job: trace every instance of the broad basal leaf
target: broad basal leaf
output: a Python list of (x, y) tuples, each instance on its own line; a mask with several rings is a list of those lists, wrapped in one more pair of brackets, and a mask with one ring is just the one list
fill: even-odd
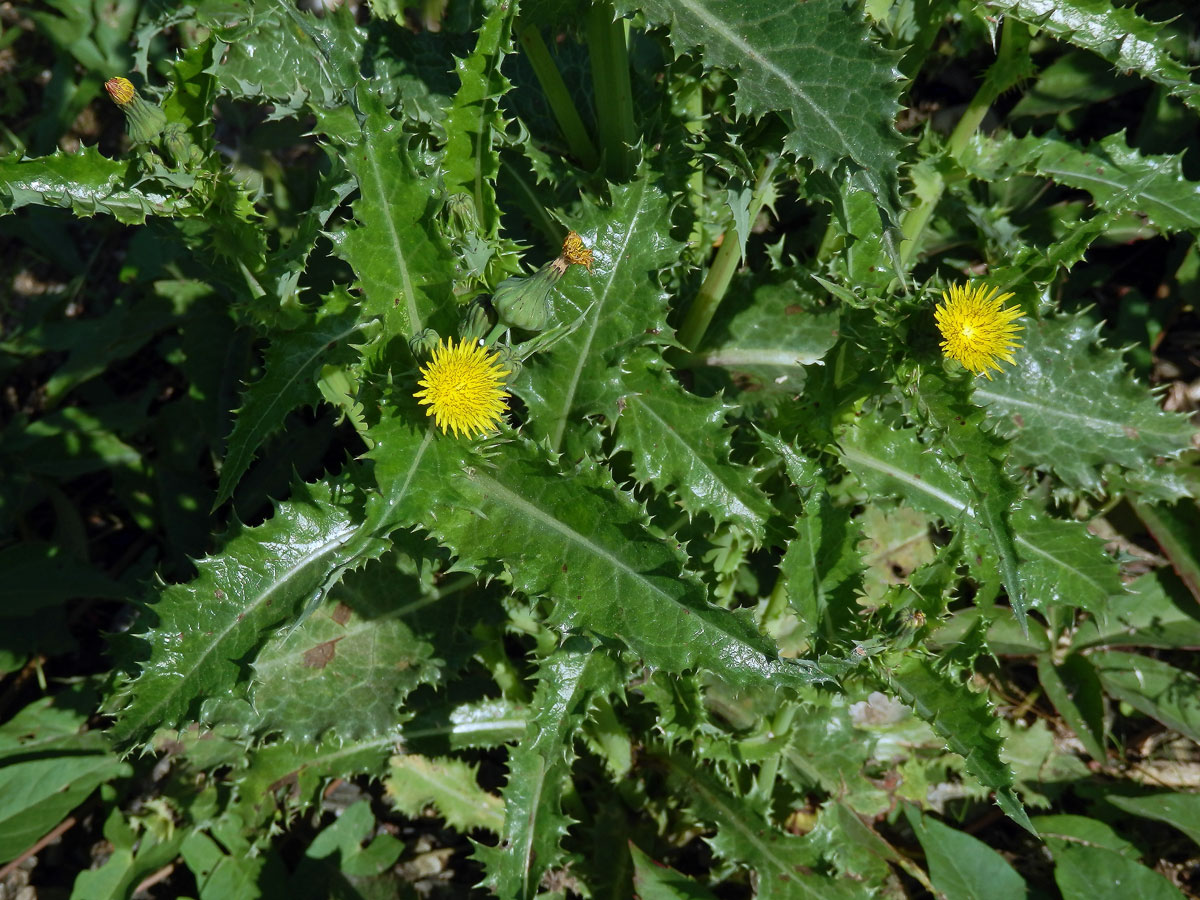
[(310, 322), (293, 331), (276, 333), (265, 354), (263, 376), (245, 389), (229, 440), (214, 507), (228, 499), (262, 443), (282, 426), (288, 413), (300, 406), (316, 404), (321, 398), (315, 382), (321, 367), (359, 326), (358, 311), (345, 291), (335, 291), (314, 314)]
[(736, 105), (740, 114), (755, 118), (774, 111), (782, 113), (790, 126), (786, 149), (811, 159), (819, 169), (832, 172), (843, 163), (860, 172), (881, 205), (894, 219), (898, 206), (898, 155), (902, 144), (891, 123), (898, 112), (899, 76), (889, 55), (873, 41), (857, 10), (847, 8), (840, 0), (811, 0), (802, 4), (788, 0), (620, 0), (615, 6), (624, 13), (641, 9), (650, 23), (670, 26), (672, 42), (680, 55), (699, 47), (704, 64), (729, 69), (737, 79)]
[(1106, 691), (1111, 695), (1194, 741), (1200, 741), (1200, 679), (1192, 672), (1178, 668), (1158, 659), (1138, 654), (1113, 650), (1093, 652), (1089, 657)]
[(993, 711), (985, 696), (971, 691), (965, 683), (956, 682), (935, 671), (930, 663), (916, 656), (908, 656), (890, 673), (892, 685), (899, 695), (924, 720), (929, 723), (950, 748), (965, 759), (968, 771), (994, 792), (998, 804), (1010, 818), (1028, 830), (1033, 831), (1027, 815), (1013, 790), (1014, 779), (1012, 771), (1000, 756), (1001, 741)]
[(200, 575), (190, 583), (168, 586), (145, 613), (146, 630), (133, 636), (121, 636), (118, 646), (124, 667), (141, 669), (137, 677), (122, 687), (109, 702), (118, 719), (110, 733), (123, 748), (148, 740), (159, 728), (176, 728), (198, 719), (201, 699), (213, 696), (237, 696), (246, 690), (242, 660), (253, 655), (266, 640), (271, 629), (288, 621), (334, 582), (343, 571), (383, 551), (385, 544), (360, 532), (357, 520), (359, 499), (349, 485), (301, 484), (296, 485), (292, 499), (280, 505), (271, 519), (254, 529), (236, 525), (218, 554), (196, 562)]
[(363, 294), (362, 318), (378, 317), (384, 322), (384, 342), (393, 337), (408, 337), (428, 326), (447, 332), (455, 322), (452, 283), (455, 271), (451, 255), (431, 218), (440, 202), (440, 186), (435, 174), (419, 172), (401, 126), (378, 95), (362, 82), (356, 91), (361, 114), (361, 133), (344, 148), (343, 159), (358, 183), (360, 195), (352, 206), (356, 222), (336, 236), (337, 253), (353, 267)]
[(660, 365), (645, 366), (641, 355), (625, 362), (622, 372), (622, 387), (616, 424), (616, 448), (631, 452), (635, 477), (679, 498), (679, 503), (690, 515), (706, 511), (718, 526), (729, 521), (749, 533), (757, 545), (763, 541), (766, 521), (772, 513), (770, 502), (754, 480), (756, 470), (733, 462), (725, 417), (732, 408), (717, 398), (704, 398), (688, 393)]
[(991, 15), (1010, 15), (1055, 37), (1098, 54), (1121, 70), (1131, 70), (1170, 89), (1171, 93), (1194, 109), (1200, 109), (1200, 85), (1193, 82), (1188, 67), (1173, 57), (1165, 46), (1163, 25), (1145, 20), (1130, 7), (1115, 5), (1107, 0), (986, 0), (986, 8)]
[(559, 281), (552, 296), (556, 322), (567, 323), (586, 313), (581, 326), (547, 352), (530, 360), (513, 388), (529, 406), (528, 432), (549, 438), (553, 449), (561, 448), (568, 425), (584, 416), (603, 412), (611, 416), (616, 412), (612, 376), (618, 361), (638, 345), (665, 341), (670, 332), (666, 324), (667, 294), (658, 284), (659, 271), (679, 261), (682, 245), (670, 238), (670, 199), (657, 187), (653, 176), (644, 165), (639, 177), (629, 185), (611, 186), (612, 206), (605, 209), (587, 205), (572, 226), (595, 255), (591, 273), (576, 265)]
[(1002, 855), (979, 839), (965, 832), (945, 825), (906, 806), (907, 818), (924, 850), (932, 886), (948, 900), (1026, 900), (1028, 889), (1024, 881)]
[(477, 845), (476, 856), (482, 860), (488, 873), (484, 883), (500, 896), (526, 900), (537, 892), (543, 873), (562, 862), (564, 854), (559, 845), (571, 820), (561, 810), (561, 802), (575, 757), (574, 740), (586, 719), (592, 699), (621, 689), (621, 670), (615, 659), (583, 637), (571, 637), (541, 664), (526, 737), (509, 754), (509, 779), (503, 791), (505, 813), (500, 842), (495, 848)]
[(1131, 378), (1119, 352), (1100, 345), (1099, 328), (1080, 316), (1041, 320), (1023, 319), (1022, 348), (1015, 353), (1016, 365), (1005, 368), (989, 382), (976, 381), (973, 399), (987, 408), (989, 418), (999, 432), (1013, 441), (1014, 462), (1055, 472), (1069, 487), (1100, 493), (1104, 488), (1099, 468), (1112, 463), (1132, 470), (1157, 457), (1175, 457), (1190, 448), (1195, 430), (1184, 415), (1163, 412), (1148, 389)]

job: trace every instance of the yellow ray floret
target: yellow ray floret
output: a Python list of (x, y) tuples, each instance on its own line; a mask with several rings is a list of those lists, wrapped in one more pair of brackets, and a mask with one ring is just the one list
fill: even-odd
[(499, 356), (478, 341), (463, 340), (456, 346), (452, 337), (447, 344), (440, 340), (429, 363), (419, 369), (423, 379), (417, 383), (425, 389), (413, 394), (419, 403), (428, 407), (425, 414), (434, 416), (437, 426), (445, 433), (453, 431), (456, 437), (461, 433), (470, 436), (495, 429), (505, 411), (508, 394), (504, 389), (504, 378), (510, 371), (501, 368)]
[(1020, 346), (1016, 335), (1023, 328), (1014, 322), (1024, 314), (1019, 306), (1004, 308), (1003, 303), (1014, 295), (1009, 292), (998, 296), (999, 289), (980, 284), (976, 286), (953, 285), (943, 296), (943, 302), (935, 309), (935, 320), (943, 339), (940, 345), (946, 356), (957, 361), (974, 374), (982, 373), (990, 379), (989, 367), (1001, 371), (997, 360), (1014, 363), (1012, 351)]

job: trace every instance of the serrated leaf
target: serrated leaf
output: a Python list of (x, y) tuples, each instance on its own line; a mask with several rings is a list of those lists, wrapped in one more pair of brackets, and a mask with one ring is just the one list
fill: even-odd
[(1143, 155), (1128, 146), (1124, 131), (1105, 137), (1086, 148), (1055, 137), (1023, 137), (975, 138), (960, 158), (964, 166), (971, 174), (994, 182), (1021, 173), (1039, 175), (1063, 185), (1088, 191), (1098, 207), (1114, 213), (1134, 212), (1145, 217), (1160, 232), (1167, 234), (1200, 228), (1200, 183), (1186, 179), (1182, 172), (1180, 156)]
[(667, 294), (658, 284), (657, 272), (679, 261), (683, 246), (670, 237), (670, 202), (644, 165), (637, 179), (628, 185), (611, 185), (612, 205), (606, 209), (586, 205), (572, 226), (595, 255), (591, 273), (576, 265), (558, 282), (551, 300), (556, 322), (569, 324), (586, 311), (585, 319), (576, 330), (530, 362), (512, 388), (529, 406), (528, 431), (536, 437), (548, 436), (552, 449), (560, 449), (568, 426), (588, 414), (603, 413), (614, 417), (616, 400), (611, 377), (619, 361), (638, 345), (665, 341), (671, 332), (666, 324)]
[(359, 327), (358, 311), (345, 291), (336, 290), (322, 305), (310, 322), (292, 331), (276, 331), (265, 354), (263, 377), (245, 388), (228, 442), (228, 448), (222, 467), (214, 509), (229, 498), (262, 443), (282, 426), (288, 413), (301, 406), (316, 404), (321, 397), (316, 385), (317, 373), (333, 352)]
[(363, 294), (362, 319), (377, 317), (384, 323), (383, 345), (392, 337), (409, 337), (427, 326), (447, 332), (452, 323), (454, 263), (449, 250), (432, 221), (432, 213), (440, 202), (441, 190), (436, 175), (419, 171), (399, 122), (393, 118), (382, 98), (364, 83), (357, 88), (357, 100), (362, 113), (361, 134), (347, 144), (342, 158), (358, 183), (360, 195), (353, 205), (355, 222), (337, 235), (335, 243), (338, 255), (353, 267)]
[(529, 444), (515, 443), (499, 447), (486, 466), (474, 467), (453, 480), (453, 498), (445, 490), (435, 518), (427, 515), (421, 523), (465, 561), (498, 561), (511, 573), (513, 588), (533, 596), (546, 595), (555, 600), (554, 623), (572, 628), (583, 628), (623, 642), (652, 666), (675, 672), (701, 667), (737, 686), (768, 683), (795, 687), (828, 677), (814, 663), (779, 659), (772, 642), (760, 635), (746, 612), (730, 612), (708, 604), (701, 584), (684, 569), (680, 553), (669, 542), (651, 537), (644, 529), (642, 510), (613, 484), (606, 471), (587, 459), (572, 473), (561, 472), (540, 458)]
[(1069, 486), (1098, 493), (1104, 489), (1098, 467), (1109, 464), (1135, 469), (1156, 457), (1175, 457), (1190, 447), (1195, 430), (1184, 415), (1164, 412), (1148, 390), (1130, 377), (1121, 352), (1101, 346), (1098, 327), (1079, 315), (1061, 318), (1025, 322), (1022, 348), (1015, 353), (1016, 365), (1004, 369), (986, 384), (977, 382), (972, 398), (987, 409), (989, 419), (997, 431), (1013, 441), (1015, 463), (1052, 471)]
[(716, 896), (707, 887), (651, 858), (630, 841), (629, 848), (634, 867), (633, 888), (636, 896), (644, 900), (716, 900)]
[(508, 782), (503, 791), (505, 813), (500, 842), (496, 847), (476, 846), (476, 856), (483, 862), (488, 873), (484, 883), (500, 896), (527, 899), (537, 891), (543, 874), (561, 862), (564, 855), (559, 845), (571, 820), (560, 809), (575, 755), (574, 738), (586, 719), (593, 696), (610, 694), (620, 688), (621, 669), (615, 659), (583, 637), (570, 637), (541, 664), (526, 736), (510, 753)]
[(501, 72), (501, 65), (512, 48), (512, 28), (518, 5), (514, 3), (496, 3), (486, 16), (478, 32), (475, 49), (464, 59), (454, 61), (461, 84), (447, 115), (445, 126), (447, 138), (443, 159), (445, 189), (447, 194), (464, 193), (471, 197), (484, 233), (493, 238), (498, 232), (500, 212), (496, 204), (495, 183), (500, 168), (499, 153), (494, 145), (495, 135), (504, 129), (497, 102), (512, 86)]
[(402, 734), (405, 747), (427, 754), (468, 748), (491, 747), (518, 740), (525, 732), (528, 714), (527, 708), (503, 699), (490, 699), (471, 703), (421, 710), (409, 721), (405, 723)]
[(1010, 818), (1027, 830), (1034, 833), (1026, 813), (1013, 790), (1014, 778), (1012, 771), (1003, 761), (1000, 754), (1002, 743), (994, 713), (986, 697), (971, 691), (966, 684), (953, 681), (935, 671), (928, 662), (915, 656), (908, 656), (890, 672), (891, 684), (903, 700), (946, 741), (948, 747), (965, 759), (967, 770), (995, 793), (997, 803)]
[(616, 421), (616, 449), (631, 452), (634, 475), (640, 483), (652, 483), (659, 491), (679, 497), (679, 505), (691, 515), (706, 511), (718, 526), (730, 521), (751, 535), (757, 545), (765, 538), (765, 523), (772, 513), (771, 503), (754, 481), (755, 469), (732, 462), (729, 432), (725, 426), (725, 416), (734, 408), (717, 398), (704, 398), (688, 393), (660, 365), (649, 369), (636, 357), (623, 367), (622, 392), (618, 405), (621, 410)]
[[(876, 417), (864, 417), (842, 438), (843, 461), (871, 491), (903, 497), (916, 508), (936, 516), (949, 524), (962, 523), (973, 541), (988, 543), (984, 524), (976, 517), (973, 506), (974, 498), (959, 469), (941, 447), (923, 445), (913, 429), (892, 430)], [(1101, 610), (1109, 597), (1121, 591), (1117, 566), (1104, 552), (1102, 542), (1089, 536), (1083, 524), (1053, 519), (1026, 504), (1010, 513), (1014, 545), (1020, 558), (1019, 575), (1030, 603), (1046, 607), (1063, 604), (1094, 610)]]
[(778, 110), (790, 124), (785, 148), (813, 160), (818, 169), (832, 173), (845, 163), (859, 171), (879, 203), (894, 221), (898, 207), (898, 157), (902, 143), (892, 124), (898, 112), (899, 76), (892, 57), (874, 42), (857, 10), (850, 12), (840, 0), (729, 2), (722, 0), (620, 0), (615, 5), (622, 12), (641, 10), (651, 24), (667, 24), (678, 56), (699, 47), (705, 66), (720, 66), (734, 73), (738, 83), (735, 98), (738, 114), (755, 118)]
[(766, 900), (777, 898), (803, 898), (807, 900), (846, 900), (870, 896), (864, 888), (855, 882), (812, 873), (810, 868), (819, 861), (814, 850), (803, 839), (779, 830), (769, 823), (741, 797), (732, 794), (712, 775), (684, 757), (673, 754), (666, 758), (676, 795), (686, 798), (689, 806), (702, 820), (715, 826), (718, 832), (707, 840), (720, 857), (747, 868), (757, 876), (757, 897)]
[(1146, 21), (1130, 7), (1115, 6), (1108, 0), (986, 0), (987, 9), (994, 14), (1008, 14), (1059, 39), (1096, 53), (1121, 70), (1131, 70), (1166, 87), (1191, 108), (1200, 110), (1200, 86), (1192, 82), (1189, 68), (1172, 56), (1165, 46), (1162, 24)]
[[(72, 153), (59, 152), (47, 157), (22, 158), (14, 154), (0, 160), (0, 214), (7, 214), (28, 205), (40, 205), (70, 209), (76, 216), (111, 215), (122, 224), (142, 224), (151, 216), (193, 216), (201, 211), (196, 199), (185, 191), (169, 193), (156, 188), (152, 181), (132, 186), (137, 180), (133, 162), (112, 160), (102, 156), (93, 145)], [(174, 175), (173, 179), (183, 184), (195, 181), (191, 175)]]
[(197, 720), (201, 699), (213, 696), (235, 696), (246, 688), (240, 661), (257, 651), (273, 628), (285, 622), (321, 595), (344, 570), (382, 552), (387, 545), (360, 532), (357, 520), (359, 500), (347, 485), (297, 484), (292, 500), (279, 505), (273, 517), (254, 529), (235, 524), (220, 553), (197, 562), (199, 576), (190, 583), (168, 586), (148, 609), (150, 627), (140, 633), (119, 638), (126, 670), (135, 664), (141, 672), (112, 696), (109, 707), (118, 718), (110, 733), (121, 748), (147, 741), (158, 728), (176, 728)]
[[(395, 732), (403, 716), (399, 706), (418, 685), (439, 682), (443, 663), (435, 657), (452, 649), (450, 641), (436, 641), (441, 624), (451, 627), (462, 618), (461, 593), (442, 600), (437, 594), (422, 596), (418, 579), (398, 569), (396, 556), (390, 555), (348, 575), (345, 581), (333, 589), (326, 604), (294, 628), (275, 634), (254, 658), (250, 709), (240, 718), (242, 727), (260, 736), (276, 732), (291, 741), (312, 741), (334, 730), (341, 738), (353, 740)], [(226, 721), (216, 710), (206, 720)]]
[(482, 828), (500, 835), (505, 823), (505, 806), (501, 798), (480, 788), (477, 782), (475, 767), (458, 759), (434, 759), (412, 754), (392, 756), (389, 765), (389, 774), (384, 780), (387, 795), (394, 806), (409, 817), (419, 817), (427, 805), (432, 804), (451, 827), (464, 831), (474, 828)]

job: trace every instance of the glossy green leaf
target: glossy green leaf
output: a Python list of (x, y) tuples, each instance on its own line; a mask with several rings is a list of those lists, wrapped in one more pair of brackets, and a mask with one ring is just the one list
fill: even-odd
[(498, 847), (477, 846), (476, 853), (488, 872), (484, 884), (501, 896), (527, 899), (536, 893), (543, 873), (561, 862), (565, 852), (559, 847), (570, 821), (560, 807), (575, 756), (574, 737), (587, 717), (592, 697), (610, 694), (620, 688), (621, 669), (615, 659), (583, 637), (573, 637), (569, 638), (540, 665), (528, 728), (520, 744), (510, 752), (508, 781), (503, 791), (505, 816)]
[(343, 291), (331, 296), (308, 322), (296, 330), (278, 333), (266, 351), (263, 376), (245, 388), (228, 442), (228, 449), (222, 466), (215, 507), (228, 499), (259, 448), (267, 438), (281, 428), (288, 413), (301, 406), (316, 404), (321, 398), (315, 382), (321, 367), (358, 328), (358, 311)]
[(551, 300), (556, 322), (568, 323), (583, 315), (579, 328), (527, 364), (513, 388), (529, 407), (528, 432), (537, 438), (548, 437), (552, 448), (561, 449), (569, 425), (586, 415), (602, 413), (615, 418), (617, 399), (611, 378), (620, 360), (641, 344), (665, 342), (670, 333), (666, 324), (667, 294), (658, 284), (657, 273), (678, 261), (682, 247), (670, 237), (670, 200), (656, 184), (656, 180), (645, 168), (633, 183), (611, 187), (612, 207), (600, 208), (587, 204), (571, 226), (595, 254), (591, 272), (573, 265), (558, 283)]
[(1200, 226), (1200, 183), (1188, 180), (1181, 171), (1181, 157), (1145, 155), (1128, 146), (1124, 131), (1104, 137), (1086, 149), (1056, 137), (1021, 137), (976, 138), (960, 158), (970, 174), (993, 181), (1023, 173), (1045, 177), (1065, 186), (1088, 191), (1097, 206), (1110, 212), (1136, 212), (1163, 234), (1193, 230)]
[(1159, 659), (1123, 651), (1107, 650), (1093, 653), (1089, 657), (1104, 687), (1109, 694), (1193, 740), (1200, 740), (1200, 678), (1191, 672), (1177, 668)]
[(1105, 797), (1107, 802), (1128, 813), (1163, 822), (1176, 828), (1185, 834), (1196, 844), (1200, 846), (1200, 795), (1176, 792), (1169, 792), (1138, 796), (1122, 796), (1118, 794), (1111, 794)]
[(1054, 878), (1065, 900), (1121, 900), (1133, 896), (1147, 900), (1184, 900), (1184, 895), (1163, 876), (1133, 860), (1103, 848), (1064, 842), (1050, 837), (1046, 842), (1055, 860)]
[(906, 807), (907, 818), (924, 850), (930, 879), (937, 892), (948, 900), (1024, 900), (1028, 895), (1028, 888), (1023, 879), (999, 853), (977, 838)]
[(773, 509), (754, 479), (756, 470), (733, 462), (725, 418), (733, 408), (717, 398), (703, 398), (689, 393), (660, 367), (641, 369), (641, 361), (635, 357), (623, 370), (620, 412), (616, 421), (616, 448), (632, 453), (634, 474), (639, 483), (651, 483), (660, 491), (676, 496), (680, 506), (690, 514), (708, 513), (717, 525), (729, 522), (743, 529), (759, 544), (764, 539), (766, 522)]
[(1176, 457), (1189, 447), (1195, 430), (1182, 415), (1164, 412), (1149, 391), (1129, 376), (1121, 352), (1102, 347), (1098, 338), (1099, 328), (1080, 316), (1041, 320), (1023, 319), (1022, 348), (1015, 353), (1016, 364), (995, 375), (991, 381), (977, 381), (973, 398), (986, 408), (994, 428), (1013, 441), (1014, 462), (1052, 471), (1069, 486), (1099, 493), (1104, 488), (1099, 467), (1111, 464), (1134, 469), (1157, 457)]
[(353, 205), (355, 223), (336, 236), (337, 254), (353, 267), (364, 296), (361, 313), (363, 319), (378, 317), (384, 323), (383, 342), (396, 337), (406, 338), (429, 326), (450, 333), (446, 323), (452, 323), (454, 262), (448, 248), (431, 219), (440, 202), (440, 184), (434, 173), (421, 171), (399, 121), (394, 118), (381, 97), (364, 83), (359, 85), (356, 96), (362, 112), (361, 133), (348, 141), (342, 155), (347, 168), (356, 177), (360, 195)]
[(1055, 838), (1065, 841), (1100, 847), (1131, 858), (1136, 858), (1141, 855), (1136, 846), (1122, 837), (1108, 824), (1099, 820), (1077, 815), (1060, 814), (1034, 817), (1031, 821), (1044, 840)]
[(1001, 741), (997, 721), (987, 698), (970, 690), (965, 683), (957, 682), (937, 672), (929, 662), (916, 656), (908, 656), (890, 673), (892, 686), (903, 700), (912, 707), (920, 718), (929, 723), (950, 748), (965, 759), (967, 770), (995, 793), (997, 804), (1013, 821), (1032, 832), (1028, 817), (1013, 789), (1014, 779), (1012, 770), (1000, 757)]
[(1081, 649), (1100, 646), (1191, 647), (1200, 646), (1200, 607), (1172, 577), (1159, 570), (1150, 572), (1128, 584), (1126, 593), (1112, 598), (1103, 616), (1092, 618), (1080, 625), (1072, 639), (1072, 647)]
[(1142, 18), (1130, 7), (1115, 6), (1107, 0), (988, 0), (989, 13), (993, 15), (1010, 15), (1057, 38), (1098, 54), (1121, 70), (1131, 70), (1168, 88), (1170, 92), (1194, 109), (1200, 109), (1200, 85), (1193, 82), (1188, 67), (1172, 56), (1165, 46), (1162, 26)]
[(280, 505), (271, 519), (254, 529), (235, 525), (220, 554), (198, 561), (199, 577), (192, 582), (168, 587), (148, 609), (142, 632), (122, 639), (124, 665), (141, 671), (110, 700), (118, 719), (111, 734), (122, 747), (147, 741), (159, 728), (180, 727), (198, 719), (200, 701), (210, 696), (236, 696), (247, 688), (239, 661), (263, 646), (272, 629), (288, 621), (333, 584), (343, 571), (383, 551), (385, 545), (360, 532), (356, 518), (359, 499), (343, 484), (335, 494), (328, 484), (296, 485), (293, 499)]
[(433, 759), (413, 754), (403, 754), (392, 757), (385, 782), (388, 798), (398, 810), (412, 817), (420, 816), (428, 804), (432, 804), (451, 827), (464, 831), (474, 828), (482, 828), (497, 834), (502, 832), (505, 822), (505, 805), (499, 797), (480, 788), (476, 779), (475, 767), (457, 759)]
[(736, 103), (739, 114), (753, 118), (779, 110), (789, 123), (786, 149), (813, 160), (817, 168), (833, 173), (843, 165), (860, 172), (881, 206), (894, 217), (898, 207), (897, 155), (902, 144), (892, 124), (898, 110), (899, 77), (892, 60), (869, 36), (865, 23), (836, 0), (812, 0), (801, 5), (784, 0), (751, 3), (714, 0), (620, 0), (618, 10), (640, 9), (652, 24), (668, 24), (677, 55), (699, 48), (705, 65), (727, 68), (737, 79)]
[(715, 900), (715, 896), (708, 888), (694, 880), (652, 859), (631, 842), (629, 848), (634, 864), (633, 886), (636, 896), (644, 900)]

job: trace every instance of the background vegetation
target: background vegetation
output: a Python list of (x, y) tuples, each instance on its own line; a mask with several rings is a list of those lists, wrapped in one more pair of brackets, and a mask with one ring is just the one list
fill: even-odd
[[(42, 0), (0, 6), (0, 372), (0, 892), (23, 897), (346, 898), (479, 895), (674, 898), (1175, 898), (1200, 895), (1200, 695), (1193, 651), (1200, 643), (1196, 432), (1190, 421), (1198, 386), (1200, 11), (1186, 0), (867, 0), (532, 0), (292, 5), (284, 0)], [(500, 330), (494, 348), (513, 368), (510, 408), (500, 431), (475, 439), (440, 433), (413, 397), (430, 336), (490, 333), (489, 295), (555, 258), (569, 229), (594, 253), (553, 285), (545, 331)], [(942, 357), (932, 310), (958, 284), (998, 286), (1023, 310), (1020, 351), (989, 381)], [(120, 74), (159, 112), (118, 108), (103, 83)]]

